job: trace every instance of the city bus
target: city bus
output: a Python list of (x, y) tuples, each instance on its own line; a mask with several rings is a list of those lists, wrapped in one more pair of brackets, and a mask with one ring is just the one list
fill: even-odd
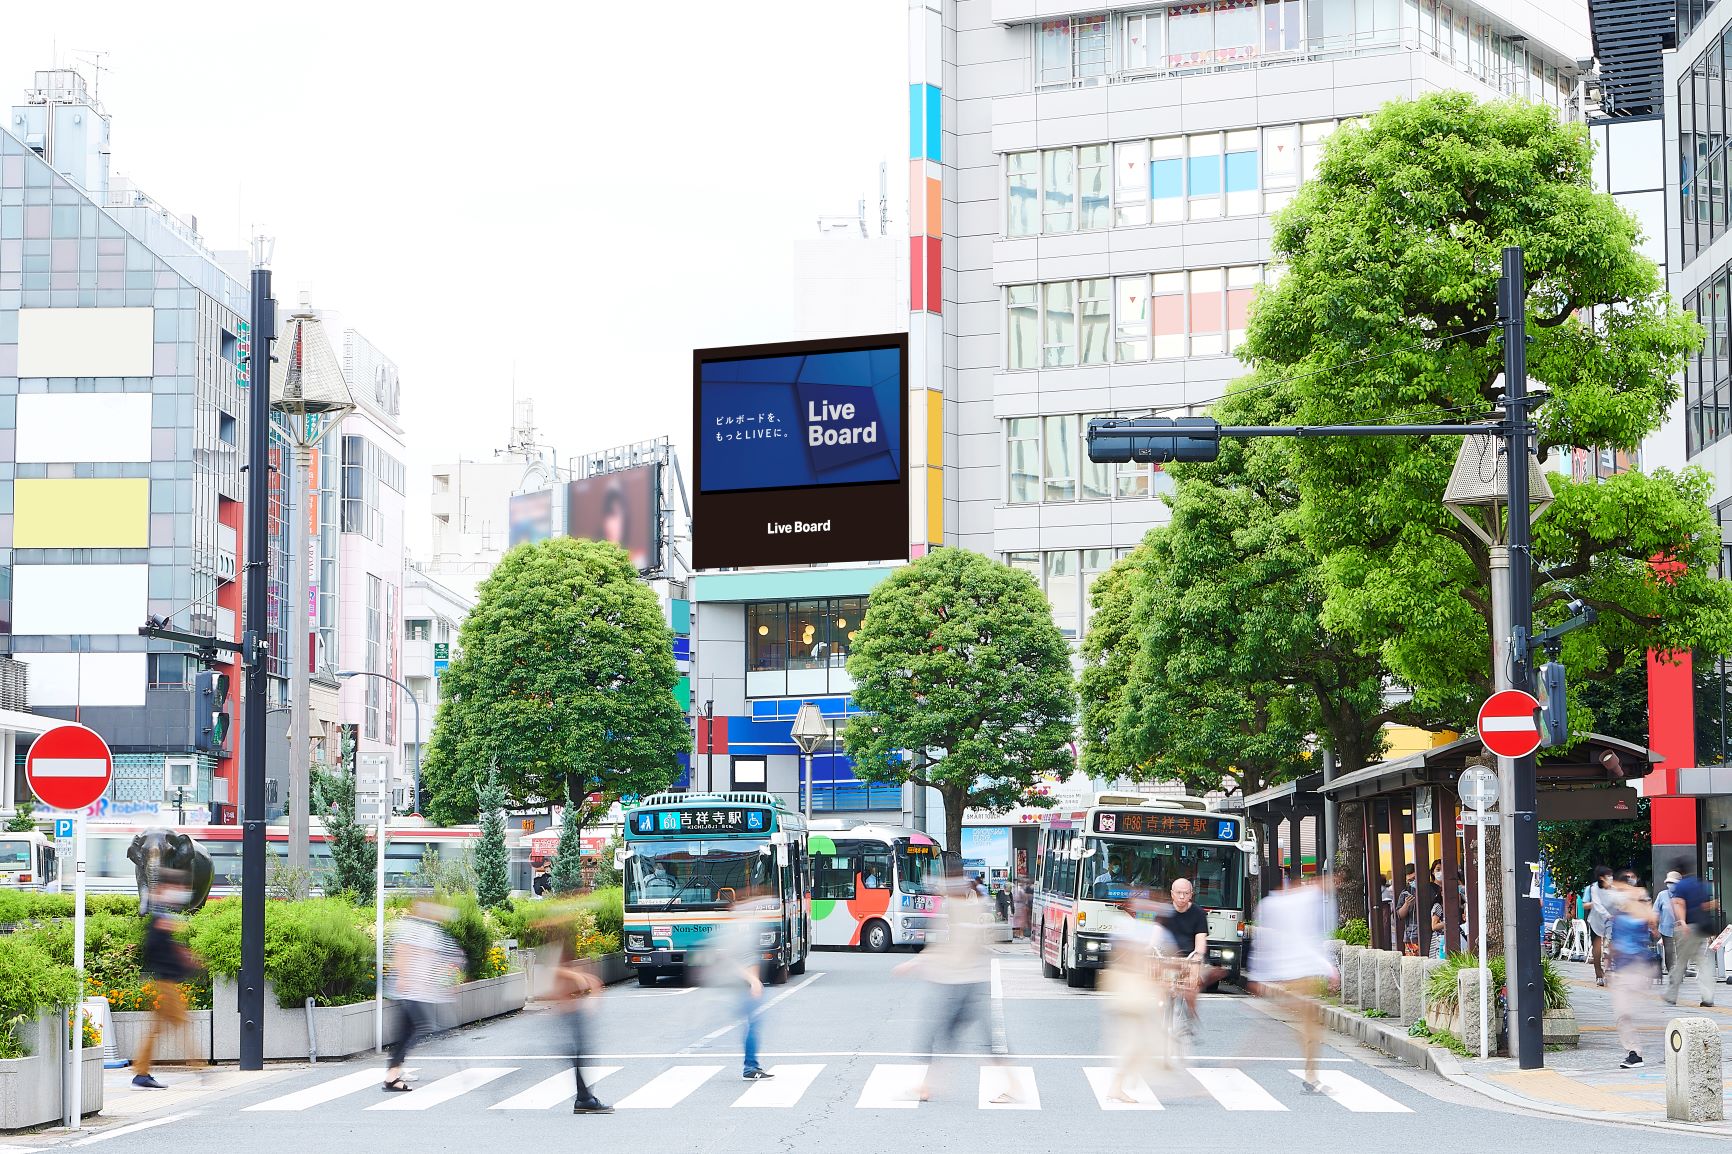
[(1135, 794), (1100, 794), (1087, 809), (1050, 813), (1041, 817), (1032, 928), (1047, 978), (1063, 978), (1073, 987), (1089, 986), (1110, 956), (1112, 936), (1127, 916), (1117, 907), (1128, 898), (1164, 895), (1177, 878), (1191, 879), (1198, 904), (1207, 911), (1209, 927), (1206, 963), (1236, 978), (1243, 965), (1244, 912), (1255, 855), (1253, 838), (1242, 818), (1210, 811), (1200, 798), (1154, 798)]
[(813, 872), (811, 898), (813, 945), (821, 947), (850, 947), (881, 953), (895, 946), (927, 944), (940, 899), (933, 884), (940, 870), (940, 848), (935, 840), (914, 828), (838, 821), (814, 827), (808, 837)]
[(635, 966), (640, 985), (651, 986), (662, 976), (682, 977), (690, 966), (701, 965), (706, 938), (732, 916), (757, 923), (760, 952), (767, 981), (777, 985), (804, 971), (811, 942), (806, 825), (802, 815), (768, 792), (733, 791), (713, 793), (660, 793), (625, 811), (624, 846), (620, 855), (624, 879), (624, 936), (628, 964)]
[(59, 891), (60, 887), (57, 849), (55, 843), (40, 832), (0, 832), (0, 888), (40, 891)]

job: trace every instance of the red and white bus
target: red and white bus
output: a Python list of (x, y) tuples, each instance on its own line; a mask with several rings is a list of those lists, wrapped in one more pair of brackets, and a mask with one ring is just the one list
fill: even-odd
[(1244, 920), (1250, 873), (1256, 859), (1254, 841), (1242, 817), (1210, 811), (1200, 798), (1156, 798), (1133, 794), (1101, 794), (1085, 809), (1048, 813), (1041, 818), (1032, 924), (1046, 977), (1062, 977), (1073, 987), (1088, 986), (1109, 958), (1114, 931), (1122, 927), (1127, 916), (1119, 907), (1127, 898), (1164, 895), (1177, 878), (1192, 881), (1197, 903), (1207, 911), (1209, 926), (1207, 963), (1237, 977), (1243, 962)]

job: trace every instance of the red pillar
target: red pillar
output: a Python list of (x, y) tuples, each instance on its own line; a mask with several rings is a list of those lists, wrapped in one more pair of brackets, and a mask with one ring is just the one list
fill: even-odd
[(1677, 795), (1678, 769), (1695, 766), (1692, 665), (1690, 652), (1666, 653), (1650, 650), (1647, 659), (1649, 702), (1649, 746), (1664, 758), (1640, 784), (1641, 791), (1650, 801), (1653, 853), (1651, 877), (1663, 877), (1676, 858), (1685, 857), (1696, 863), (1699, 837), (1696, 798)]

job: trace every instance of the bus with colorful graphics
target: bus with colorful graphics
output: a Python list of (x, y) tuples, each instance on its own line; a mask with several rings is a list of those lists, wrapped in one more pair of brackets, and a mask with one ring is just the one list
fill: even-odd
[(642, 985), (653, 985), (662, 976), (680, 977), (702, 963), (705, 941), (721, 925), (734, 917), (758, 922), (760, 954), (767, 982), (779, 984), (804, 971), (811, 941), (806, 826), (802, 815), (768, 792), (737, 791), (713, 793), (660, 793), (624, 811), (624, 846), (620, 854), (623, 874), (625, 952)]
[(836, 821), (814, 824), (808, 836), (812, 867), (812, 917), (814, 945), (882, 952), (896, 946), (927, 944), (934, 927), (939, 898), (936, 884), (940, 867), (940, 846), (931, 836), (910, 827)]
[(1202, 799), (1102, 793), (1085, 809), (1049, 812), (1041, 817), (1031, 929), (1039, 949), (1044, 976), (1063, 979), (1074, 988), (1088, 986), (1109, 960), (1115, 933), (1129, 916), (1119, 907), (1129, 898), (1163, 897), (1180, 877), (1192, 881), (1196, 902), (1209, 915), (1205, 964), (1236, 978), (1243, 966), (1244, 920), (1250, 874), (1256, 867), (1256, 845), (1242, 817), (1211, 811)]

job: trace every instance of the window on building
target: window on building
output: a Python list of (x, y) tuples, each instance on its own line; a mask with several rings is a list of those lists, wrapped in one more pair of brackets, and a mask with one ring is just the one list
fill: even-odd
[(1074, 365), (1076, 361), (1075, 334), (1076, 313), (1075, 308), (1076, 283), (1071, 281), (1050, 282), (1044, 286), (1044, 314), (1043, 367), (1052, 368)]
[(187, 654), (170, 653), (166, 654), (149, 654), (148, 659), (148, 683), (151, 688), (181, 688), (194, 684), (199, 666), (195, 658)]
[[(384, 583), (377, 575), (367, 574), (366, 579), (366, 603), (365, 616), (366, 638), (366, 669), (371, 672), (383, 672), (385, 635), (384, 630)], [(364, 684), (364, 714), (363, 735), (370, 740), (383, 740), (383, 706), (382, 679), (374, 677), (359, 678)]]
[(1042, 152), (1043, 175), (1042, 188), (1043, 212), (1043, 231), (1050, 233), (1071, 231), (1073, 223), (1075, 180), (1075, 155), (1073, 149), (1053, 149)]
[(1106, 278), (1094, 278), (1079, 282), (1079, 314), (1080, 364), (1106, 364), (1109, 359), (1109, 338), (1111, 327), (1111, 282)]
[(1080, 630), (1080, 585), (1078, 577), (1078, 553), (1070, 549), (1047, 552), (1045, 560), (1046, 592), (1053, 611), (1055, 622), (1066, 639), (1076, 639)]
[(1135, 362), (1147, 360), (1149, 356), (1149, 279), (1147, 275), (1117, 277), (1116, 284), (1117, 320), (1116, 325), (1115, 359), (1120, 362)]
[[(1159, 467), (1136, 463), (1098, 464), (1087, 459), (1086, 436), (1089, 419), (1107, 414), (1009, 418), (1005, 423), (1009, 486), (1008, 501), (1012, 504), (1053, 503), (1144, 498), (1161, 490)], [(1039, 578), (1042, 571), (1037, 557), (1032, 569)], [(1047, 461), (1046, 472), (1036, 471), (1037, 462)]]
[(236, 418), (230, 414), (219, 410), (217, 414), (217, 432), (218, 438), (222, 443), (232, 446), (236, 445), (238, 435)]
[(787, 661), (786, 610), (785, 602), (751, 603), (747, 607), (747, 625), (748, 669), (757, 672), (785, 670)]
[(1077, 460), (1077, 417), (1069, 415), (1044, 417), (1044, 437), (1043, 454), (1045, 466), (1044, 500), (1048, 502), (1074, 501), (1076, 494)]
[(1012, 285), (1008, 290), (1007, 367), (1011, 369), (1032, 369), (1038, 367), (1040, 346), (1037, 285)]
[(1703, 345), (1692, 352), (1686, 360), (1685, 383), (1687, 453), (1693, 456), (1732, 433), (1732, 314), (1732, 263), (1718, 269), (1698, 290), (1684, 297), (1684, 308), (1695, 315), (1705, 331)]
[(1112, 477), (1113, 465), (1109, 463), (1097, 463), (1090, 460), (1087, 454), (1087, 431), (1090, 421), (1096, 416), (1105, 416), (1105, 413), (1081, 416), (1078, 428), (1082, 443), (1080, 455), (1080, 495), (1082, 500), (1088, 501), (1109, 500), (1112, 496)]
[(1114, 24), (1111, 15), (1099, 14), (1040, 22), (1036, 31), (1036, 83), (1042, 86), (1096, 83), (1106, 78), (1112, 69), (1112, 40)]
[(405, 641), (427, 641), (431, 639), (432, 629), (432, 619), (411, 619), (405, 622)]
[(1150, 182), (1148, 172), (1148, 141), (1139, 140), (1115, 144), (1115, 171), (1114, 224), (1120, 226), (1140, 226), (1149, 223)]
[(1105, 548), (1085, 549), (1080, 552), (1083, 616), (1083, 629), (1085, 633), (1093, 612), (1091, 600), (1094, 583), (1114, 562), (1114, 550)]
[(1007, 235), (1014, 237), (1036, 235), (1040, 232), (1039, 180), (1040, 153), (1034, 151), (1011, 154), (1007, 155)]
[(1040, 501), (1040, 423), (1037, 417), (1019, 417), (1008, 420), (1007, 469), (1009, 481), (1009, 500), (1013, 503), (1033, 503)]
[(1079, 147), (1078, 152), (1078, 228), (1084, 230), (1109, 228), (1111, 221), (1110, 168), (1110, 149), (1106, 144)]
[(1164, 49), (1164, 33), (1165, 10), (1128, 14), (1124, 20), (1124, 67), (1127, 72), (1144, 71), (1160, 67)]

